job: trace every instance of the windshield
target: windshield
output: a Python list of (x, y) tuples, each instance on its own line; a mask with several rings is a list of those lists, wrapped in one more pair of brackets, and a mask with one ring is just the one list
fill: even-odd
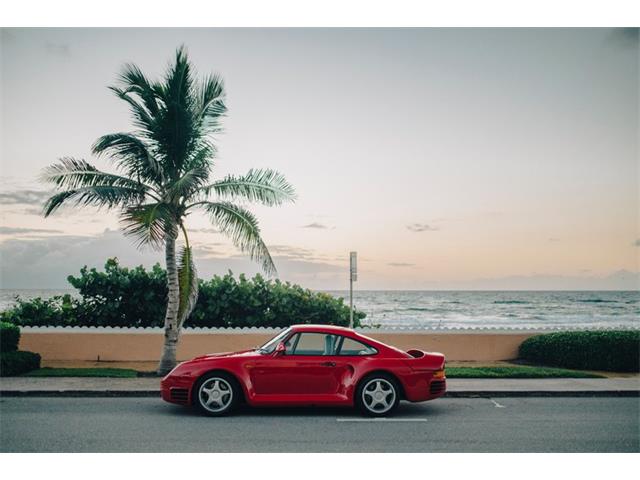
[(284, 340), (284, 339), (290, 331), (292, 329), (288, 328), (278, 334), (257, 350), (263, 354), (268, 354), (272, 353), (280, 342)]

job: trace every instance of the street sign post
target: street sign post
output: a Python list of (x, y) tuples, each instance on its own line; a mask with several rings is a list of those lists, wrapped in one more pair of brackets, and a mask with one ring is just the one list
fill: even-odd
[(350, 254), (350, 318), (349, 327), (352, 328), (354, 324), (353, 319), (354, 310), (353, 312), (353, 282), (357, 280), (357, 252), (353, 251)]

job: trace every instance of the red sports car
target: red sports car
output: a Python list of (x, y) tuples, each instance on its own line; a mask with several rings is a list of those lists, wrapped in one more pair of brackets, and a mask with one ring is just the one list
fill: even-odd
[(165, 401), (185, 405), (194, 405), (207, 414), (217, 416), (229, 413), (242, 401), (252, 406), (324, 405), (329, 406), (357, 406), (366, 415), (381, 416), (390, 414), (398, 405), (401, 398), (415, 403), (441, 397), (446, 391), (445, 358), (441, 353), (426, 353), (419, 350), (402, 351), (343, 327), (308, 325), (295, 325), (284, 330), (261, 347), (253, 350), (206, 355), (181, 363), (161, 380), (162, 397)]

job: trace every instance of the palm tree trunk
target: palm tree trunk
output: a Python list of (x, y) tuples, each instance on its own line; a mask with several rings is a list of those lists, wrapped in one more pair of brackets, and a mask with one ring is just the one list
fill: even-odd
[(176, 234), (167, 234), (165, 241), (165, 251), (168, 291), (168, 299), (164, 325), (164, 340), (162, 356), (157, 371), (158, 375), (164, 375), (176, 366), (176, 352), (179, 335), (178, 315), (179, 305), (179, 285), (178, 272), (176, 264), (176, 254), (175, 250)]

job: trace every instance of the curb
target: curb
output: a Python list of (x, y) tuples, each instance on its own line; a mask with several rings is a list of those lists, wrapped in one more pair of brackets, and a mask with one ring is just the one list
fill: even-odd
[(636, 390), (605, 390), (583, 391), (504, 391), (450, 391), (445, 393), (444, 397), (451, 398), (488, 398), (511, 397), (604, 397), (640, 397), (640, 391)]
[(99, 390), (95, 391), (87, 390), (64, 390), (60, 391), (50, 390), (9, 390), (5, 391), (0, 391), (0, 398), (5, 397), (127, 397), (131, 398), (160, 397), (160, 390)]
[[(503, 390), (499, 391), (450, 391), (445, 393), (444, 398), (489, 398), (512, 397), (625, 397), (640, 398), (640, 390), (608, 390), (586, 391), (510, 391)], [(50, 390), (9, 390), (0, 392), (0, 397), (106, 397), (139, 398), (160, 397), (160, 390), (100, 390), (96, 391), (86, 390), (64, 390), (60, 391)]]

